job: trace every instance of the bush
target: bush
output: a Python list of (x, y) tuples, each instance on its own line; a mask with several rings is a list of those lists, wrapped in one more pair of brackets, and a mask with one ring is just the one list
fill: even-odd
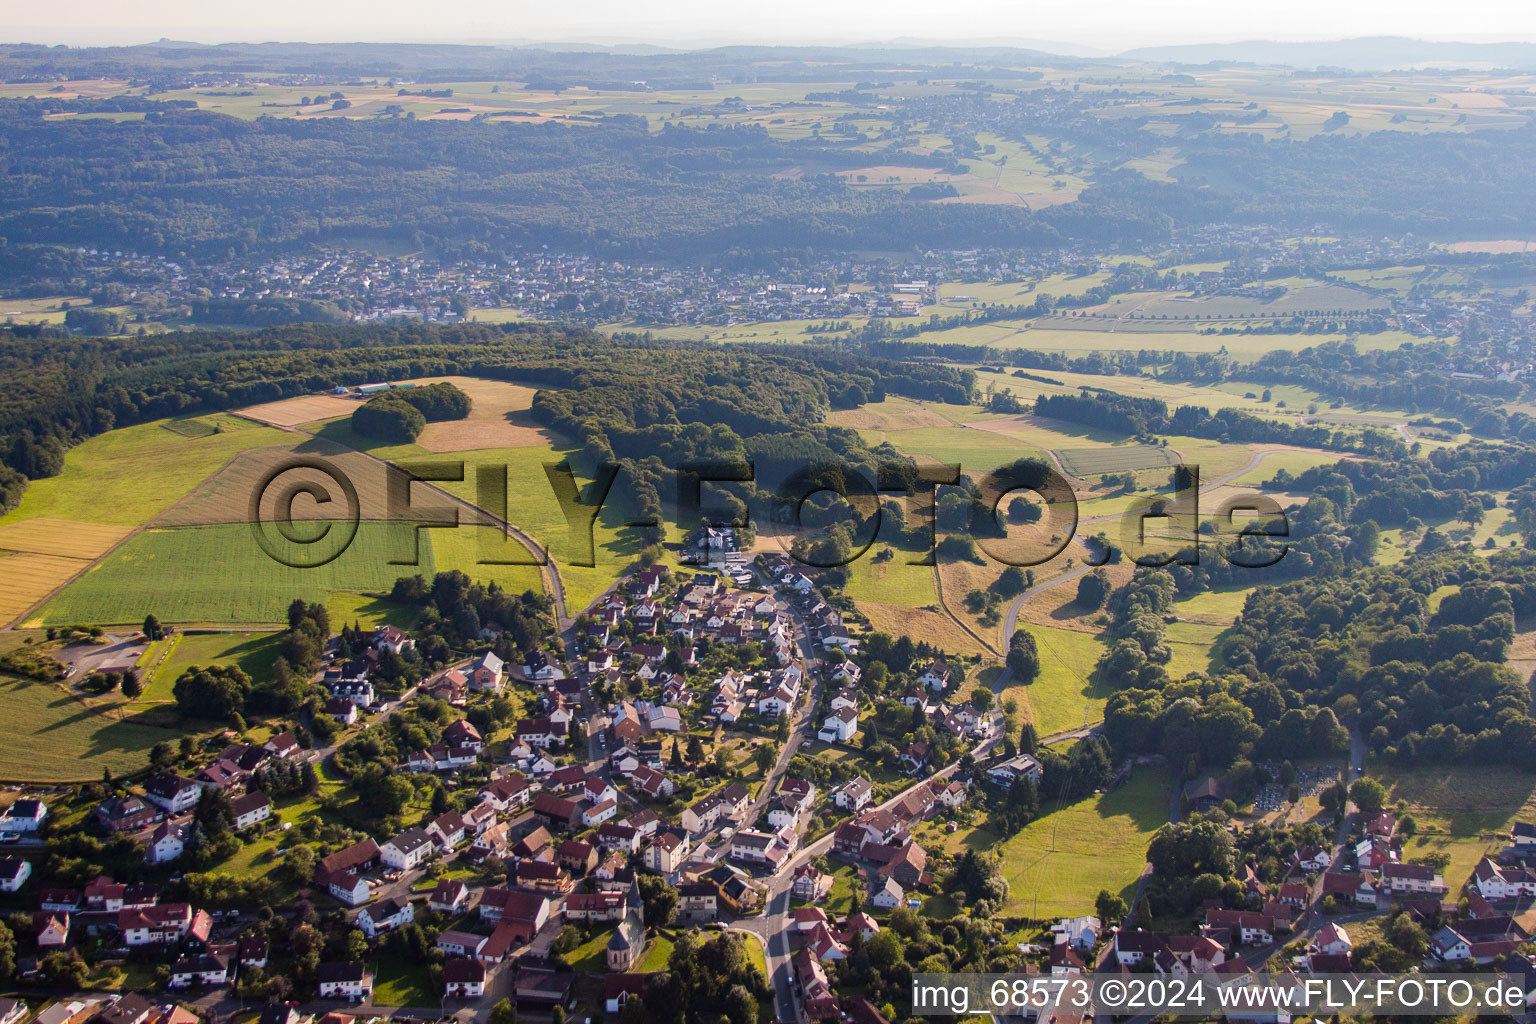
[(414, 441), (425, 427), (426, 419), (415, 406), (401, 399), (396, 392), (389, 392), (371, 399), (352, 413), (351, 424), (355, 432), (367, 437), (399, 443), (409, 443)]

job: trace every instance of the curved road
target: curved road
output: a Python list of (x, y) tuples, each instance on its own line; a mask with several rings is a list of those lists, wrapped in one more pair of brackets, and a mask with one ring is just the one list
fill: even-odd
[[(541, 571), (547, 569), (547, 576), (557, 618), (556, 632), (563, 632), (568, 626), (572, 617), (568, 615), (564, 586), (556, 560), (530, 536), (515, 525), (468, 500), (452, 493), (432, 482), (415, 477), (407, 467), (359, 449), (348, 449), (387, 467), (411, 476), (412, 481), (423, 484), (427, 489), (457, 506), (477, 514), (486, 522), (499, 528), (527, 549), (540, 563)], [(296, 427), (283, 428), (314, 439), (331, 440)]]

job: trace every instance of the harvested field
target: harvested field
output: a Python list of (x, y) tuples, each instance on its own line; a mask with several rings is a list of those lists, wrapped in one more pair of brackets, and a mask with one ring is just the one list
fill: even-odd
[(421, 385), (440, 382), (451, 383), (469, 396), (473, 403), (470, 415), (464, 420), (429, 423), (416, 442), (430, 452), (442, 453), (497, 448), (547, 447), (555, 436), (535, 421), (529, 412), (536, 390), (507, 382), (454, 376), (422, 379), (411, 382)]
[(105, 553), (132, 532), (130, 527), (106, 524), (96, 524), (40, 517), (0, 526), (0, 550), (92, 560)]
[(293, 427), (310, 422), (348, 414), (360, 404), (357, 400), (325, 395), (307, 395), (244, 408), (236, 411), (238, 415), (274, 426), (283, 427)]
[(1524, 240), (1507, 240), (1475, 241), (1465, 241), (1453, 243), (1449, 247), (1452, 251), (1460, 253), (1471, 252), (1495, 254), (1526, 252), (1536, 248), (1536, 242)]
[(0, 575), (5, 578), (7, 585), (0, 593), (0, 624), (8, 624), (87, 567), (89, 559), (64, 557), (46, 554), (14, 552), (0, 552)]
[(849, 410), (835, 410), (826, 416), (828, 424), (864, 430), (900, 430), (930, 427), (948, 427), (952, 422), (925, 405), (901, 398), (889, 398), (885, 401)]
[(1056, 453), (1068, 471), (1079, 477), (1094, 475), (1173, 466), (1178, 462), (1177, 457), (1165, 447), (1146, 445), (1130, 445), (1098, 448), (1070, 448), (1058, 449)]
[[(392, 476), (404, 483), (404, 472), (328, 440), (314, 439), (297, 444), (254, 449), (240, 453), (215, 475), (154, 521), (155, 527), (212, 525), (249, 522), (251, 497), (262, 488), (261, 520), (272, 523), (281, 498), (293, 492), (292, 519), (308, 521), (350, 518), (348, 499), (338, 480), (344, 476), (357, 491), (359, 518), (379, 521), (388, 517), (388, 482)], [(413, 487), (413, 501), (423, 508), (449, 504), (444, 499), (427, 497)], [(329, 501), (321, 501), (317, 495), (290, 490), (303, 485), (315, 485)], [(328, 467), (337, 477), (313, 467), (296, 465), (302, 460), (313, 460)]]
[(974, 655), (986, 653), (980, 644), (944, 613), (926, 609), (867, 602), (859, 604), (859, 610), (867, 616), (873, 630), (890, 633), (894, 636), (907, 635), (915, 641), (930, 643), (951, 654)]

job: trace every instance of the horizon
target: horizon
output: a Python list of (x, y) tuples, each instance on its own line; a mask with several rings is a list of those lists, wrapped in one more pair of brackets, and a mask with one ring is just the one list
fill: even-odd
[(1417, 0), (1406, 4), (1366, 3), (1341, 7), (1316, 0), (1291, 5), (1282, 32), (1254, 5), (1231, 5), (1212, 0), (1186, 0), (1152, 9), (1124, 0), (1111, 0), (1088, 9), (1059, 0), (1019, 8), (989, 0), (967, 0), (940, 11), (909, 1), (879, 6), (813, 4), (800, 0), (775, 6), (772, 17), (722, 9), (696, 0), (667, 5), (667, 9), (602, 0), (583, 7), (580, 21), (548, 7), (499, 8), (479, 0), (445, 0), (427, 19), (416, 5), (345, 0), (319, 9), (290, 0), (276, 0), (258, 9), (215, 10), (184, 0), (169, 0), (130, 10), (104, 0), (84, 0), (70, 8), (67, 22), (35, 8), (11, 19), (10, 41), (79, 47), (144, 45), (164, 40), (211, 45), (274, 42), (543, 46), (655, 46), (687, 50), (736, 45), (793, 46), (1016, 46), (1071, 56), (1113, 57), (1143, 47), (1280, 43), (1331, 43), (1388, 36), (1430, 43), (1536, 43), (1536, 8), (1500, 0), (1450, 8)]

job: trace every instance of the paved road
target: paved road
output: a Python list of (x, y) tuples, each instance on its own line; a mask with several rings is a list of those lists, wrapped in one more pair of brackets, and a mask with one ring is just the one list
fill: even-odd
[[(793, 991), (793, 984), (790, 942), (790, 891), (796, 869), (828, 853), (832, 847), (834, 834), (828, 834), (803, 847), (766, 880), (767, 890), (764, 912), (758, 916), (739, 920), (734, 927), (754, 933), (764, 940), (770, 979), (775, 987), (779, 1021), (798, 1022), (803, 1019), (799, 1002)], [(921, 786), (934, 779), (948, 779), (958, 771), (958, 761), (927, 777), (919, 779), (882, 803), (866, 809), (892, 809)], [(1003, 736), (997, 735), (982, 742), (972, 752), (979, 760), (1002, 741)], [(1045, 737), (1042, 742), (1057, 742), (1080, 730)]]

